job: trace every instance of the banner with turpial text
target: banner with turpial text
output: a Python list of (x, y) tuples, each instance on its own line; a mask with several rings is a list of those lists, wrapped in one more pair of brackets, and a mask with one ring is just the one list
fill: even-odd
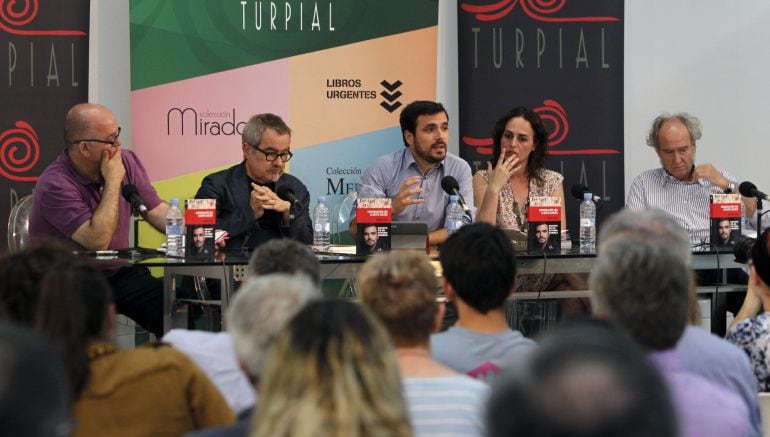
[(302, 180), (310, 190), (314, 206), (317, 195), (327, 195), (334, 228), (339, 201), (354, 188), (361, 174), (377, 156), (403, 147), (398, 121), (401, 106), (415, 99), (435, 99), (436, 81), (438, 6), (437, 0), (282, 0), (130, 0), (133, 146), (163, 198), (194, 196), (204, 175), (242, 162), (241, 135), (243, 126), (253, 114), (269, 112), (280, 115), (292, 129), (291, 150), (294, 154), (287, 171)]
[[(66, 111), (73, 105), (87, 100), (88, 86), (88, 62), (89, 52), (88, 39), (90, 0), (51, 1), (18, 0), (14, 1), (0, 1), (0, 45), (5, 53), (2, 57), (4, 75), (0, 79), (2, 102), (0, 106), (0, 215), (0, 222), (7, 223), (11, 209), (23, 197), (32, 193), (38, 178), (47, 165), (54, 161), (64, 146), (62, 135)], [(7, 233), (0, 231), (0, 247), (7, 248)]]
[(470, 162), (474, 171), (485, 167), (492, 154), (492, 134), (495, 120), (506, 111), (518, 106), (533, 108), (543, 119), (550, 133), (547, 167), (564, 175), (568, 227), (577, 237), (579, 201), (570, 194), (574, 185), (582, 184), (603, 199), (598, 208), (598, 221), (624, 207), (623, 119), (624, 5), (623, 0), (459, 0), (458, 8), (459, 86), (461, 155)]

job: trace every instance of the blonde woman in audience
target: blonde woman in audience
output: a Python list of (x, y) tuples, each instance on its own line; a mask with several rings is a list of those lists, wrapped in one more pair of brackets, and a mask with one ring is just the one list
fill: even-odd
[(89, 265), (77, 263), (68, 268), (52, 270), (42, 279), (36, 319), (37, 330), (49, 337), (61, 350), (76, 399), (74, 408), (75, 424), (74, 436), (101, 436), (124, 435), (147, 436), (177, 436), (196, 429), (232, 423), (234, 416), (221, 394), (201, 370), (185, 355), (168, 346), (146, 347), (130, 350), (118, 350), (111, 342), (115, 325), (116, 313), (109, 285), (101, 273)]
[(387, 328), (396, 349), (396, 354), (403, 379), (405, 397), (409, 406), (415, 435), (420, 437), (458, 435), (470, 437), (485, 435), (484, 424), (485, 405), (489, 396), (489, 386), (440, 364), (430, 356), (430, 334), (438, 329), (444, 314), (443, 307), (436, 302), (436, 294), (438, 283), (434, 269), (424, 253), (389, 253), (373, 256), (362, 268), (358, 276), (361, 301), (377, 315)]
[(287, 437), (322, 436), (345, 437), (412, 436), (408, 416), (401, 390), (401, 385), (394, 353), (387, 334), (382, 326), (368, 310), (354, 303), (340, 300), (327, 300), (310, 303), (296, 315), (277, 339), (267, 359), (262, 379), (259, 404), (250, 435), (258, 437)]

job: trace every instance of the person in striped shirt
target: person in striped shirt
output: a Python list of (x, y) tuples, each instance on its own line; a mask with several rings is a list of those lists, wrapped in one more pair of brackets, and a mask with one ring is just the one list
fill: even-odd
[[(626, 201), (627, 207), (633, 211), (640, 211), (652, 208), (658, 208), (668, 213), (689, 233), (691, 241), (696, 244), (705, 243), (709, 237), (709, 214), (710, 194), (716, 194), (737, 192), (738, 179), (709, 163), (695, 164), (696, 144), (702, 134), (700, 121), (694, 116), (683, 112), (672, 115), (663, 113), (653, 121), (646, 143), (655, 150), (661, 162), (661, 168), (646, 171), (637, 176), (632, 183)], [(751, 217), (756, 208), (756, 200), (744, 197), (743, 201), (746, 207), (746, 216)]]

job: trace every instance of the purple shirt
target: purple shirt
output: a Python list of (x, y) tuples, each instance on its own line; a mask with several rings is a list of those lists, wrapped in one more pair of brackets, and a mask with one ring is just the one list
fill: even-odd
[[(90, 220), (101, 199), (103, 184), (92, 181), (78, 172), (64, 150), (59, 157), (44, 170), (36, 184), (33, 203), (30, 211), (29, 226), (29, 234), (31, 238), (50, 237), (69, 242), (72, 246), (80, 250), (86, 249), (71, 239), (72, 234), (86, 221)], [(162, 202), (150, 182), (145, 170), (134, 153), (122, 148), (121, 155), (126, 172), (122, 185), (134, 184), (148, 209), (152, 210)], [(124, 248), (128, 246), (128, 236), (131, 223), (131, 205), (121, 197), (119, 201), (119, 214), (117, 226), (108, 249)]]
[(674, 348), (663, 351), (652, 352), (648, 356), (660, 372), (670, 391), (679, 421), (681, 436), (686, 437), (715, 437), (732, 436), (737, 437), (749, 435), (749, 413), (747, 405), (738, 395), (724, 387), (712, 383), (702, 377), (688, 371), (684, 367), (678, 352)]

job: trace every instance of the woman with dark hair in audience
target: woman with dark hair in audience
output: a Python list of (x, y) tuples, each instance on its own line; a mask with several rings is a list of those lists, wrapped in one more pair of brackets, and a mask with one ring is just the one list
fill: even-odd
[(251, 436), (280, 437), (329, 436), (341, 437), (386, 436), (412, 436), (408, 415), (402, 394), (401, 383), (394, 353), (385, 329), (368, 310), (355, 303), (339, 300), (324, 300), (310, 303), (294, 317), (285, 330), (280, 334), (267, 358), (258, 408), (252, 427)]
[(76, 401), (74, 412), (76, 423), (74, 436), (124, 435), (177, 436), (193, 430), (232, 423), (234, 416), (222, 396), (202, 371), (186, 356), (168, 346), (144, 347), (131, 350), (118, 350), (112, 343), (116, 314), (109, 285), (101, 273), (86, 263), (75, 263), (66, 269), (53, 269), (42, 280), (36, 318), (37, 330), (51, 338), (62, 352)]
[(770, 337), (770, 229), (766, 229), (751, 247), (749, 263), (749, 279), (747, 292), (742, 306), (727, 332), (726, 339), (743, 349), (750, 357), (760, 391), (770, 391)]

